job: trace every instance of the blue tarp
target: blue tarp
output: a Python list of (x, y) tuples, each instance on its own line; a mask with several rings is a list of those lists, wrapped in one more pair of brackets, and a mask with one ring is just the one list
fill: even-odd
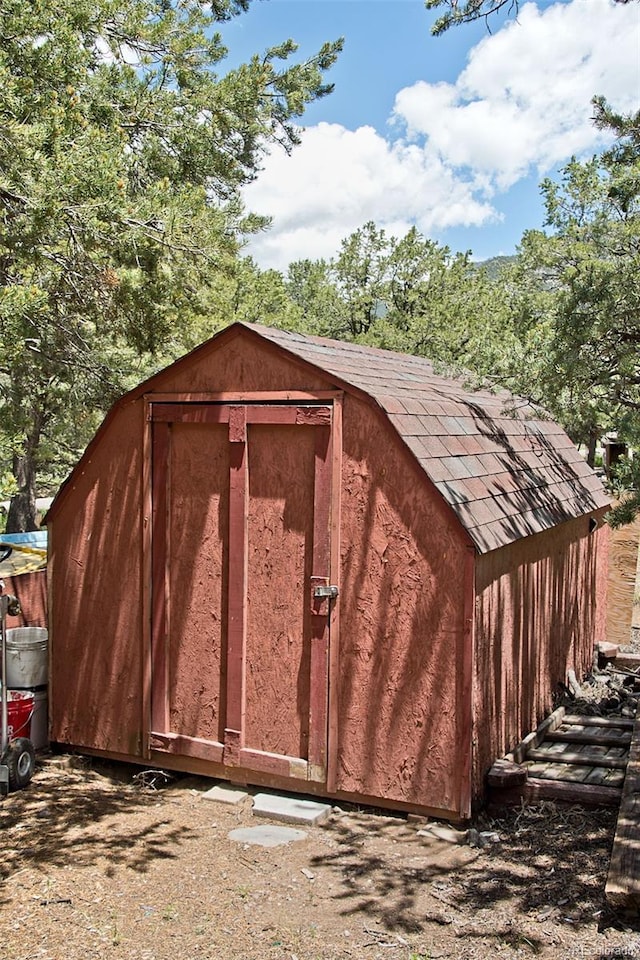
[(46, 568), (47, 554), (47, 530), (26, 533), (6, 534), (0, 534), (0, 577), (12, 577), (41, 570)]

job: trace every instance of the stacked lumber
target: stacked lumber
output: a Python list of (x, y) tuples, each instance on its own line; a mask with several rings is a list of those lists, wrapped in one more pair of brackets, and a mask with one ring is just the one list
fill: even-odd
[(609, 554), (607, 613), (607, 641), (626, 647), (630, 642), (632, 625), (640, 626), (640, 599), (637, 595), (636, 584), (639, 563), (640, 515), (632, 523), (611, 531)]
[(636, 631), (640, 631), (640, 546), (638, 551), (636, 571), (635, 586), (632, 615), (632, 628)]
[(625, 781), (620, 806), (605, 893), (606, 899), (614, 909), (624, 912), (637, 914), (640, 910), (640, 717), (635, 723)]

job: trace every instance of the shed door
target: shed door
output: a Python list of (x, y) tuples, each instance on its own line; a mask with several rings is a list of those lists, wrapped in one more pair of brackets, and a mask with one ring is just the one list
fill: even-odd
[(324, 405), (154, 403), (152, 407), (153, 453), (152, 642), (151, 749), (284, 776), (323, 781), (326, 775), (326, 752), (329, 601), (313, 597), (316, 586), (329, 585), (331, 438), (331, 406)]

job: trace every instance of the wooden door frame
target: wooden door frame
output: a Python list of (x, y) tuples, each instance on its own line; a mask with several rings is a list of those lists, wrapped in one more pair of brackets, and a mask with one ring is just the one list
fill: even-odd
[[(332, 603), (328, 618), (324, 609), (314, 611), (324, 617), (327, 628), (323, 642), (318, 617), (312, 616), (312, 675), (325, 659), (326, 684), (319, 690), (311, 684), (309, 708), (316, 722), (310, 728), (309, 761), (244, 748), (244, 635), (246, 615), (246, 533), (248, 494), (246, 439), (247, 423), (330, 425), (329, 449), (323, 462), (317, 449), (314, 476), (314, 500), (318, 495), (317, 485), (320, 471), (320, 512), (314, 508), (314, 575), (339, 586), (340, 556), (340, 508), (343, 392), (339, 391), (288, 391), (284, 392), (147, 394), (144, 399), (145, 421), (143, 448), (143, 481), (144, 659), (142, 706), (143, 745), (146, 759), (157, 747), (168, 752), (220, 762), (226, 766), (255, 769), (265, 773), (335, 784), (338, 713), (338, 673), (339, 603)], [(166, 683), (161, 696), (151, 682), (154, 673), (154, 629), (165, 615), (153, 601), (159, 590), (166, 593), (159, 579), (168, 575), (153, 563), (153, 508), (160, 498), (160, 509), (167, 509), (160, 490), (166, 484), (153, 475), (154, 424), (167, 423), (167, 450), (169, 422), (228, 423), (231, 452), (229, 524), (234, 525), (244, 549), (229, 557), (238, 577), (229, 575), (229, 636), (227, 642), (227, 709), (225, 721), (225, 745), (172, 734), (154, 734), (152, 720), (160, 715), (167, 719), (168, 704)], [(321, 572), (316, 569), (323, 553), (329, 566)], [(162, 676), (163, 666), (156, 663), (155, 672)], [(329, 420), (320, 412), (330, 407)], [(185, 407), (176, 418), (176, 405)], [(163, 439), (154, 441), (163, 449)]]

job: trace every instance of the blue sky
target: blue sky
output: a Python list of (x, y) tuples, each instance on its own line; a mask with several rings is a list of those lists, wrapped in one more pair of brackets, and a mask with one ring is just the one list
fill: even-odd
[(309, 58), (324, 41), (345, 37), (345, 49), (327, 78), (336, 85), (334, 93), (308, 108), (303, 119), (302, 145), (289, 157), (278, 151), (265, 159), (264, 169), (244, 194), (248, 208), (274, 217), (271, 230), (252, 241), (248, 250), (261, 266), (284, 270), (291, 260), (335, 256), (343, 239), (369, 219), (397, 237), (415, 223), (422, 233), (457, 250), (471, 249), (477, 259), (513, 252), (525, 229), (542, 226), (543, 210), (538, 184), (543, 176), (554, 175), (572, 155), (590, 156), (606, 143), (590, 122), (590, 96), (601, 92), (620, 110), (638, 109), (640, 96), (640, 4), (621, 5), (609, 0), (541, 0), (520, 4), (519, 18), (492, 18), (490, 33), (483, 22), (456, 28), (436, 39), (429, 34), (434, 14), (425, 10), (422, 0), (254, 0), (251, 9), (224, 27), (230, 66), (290, 37), (300, 45), (296, 58)]

